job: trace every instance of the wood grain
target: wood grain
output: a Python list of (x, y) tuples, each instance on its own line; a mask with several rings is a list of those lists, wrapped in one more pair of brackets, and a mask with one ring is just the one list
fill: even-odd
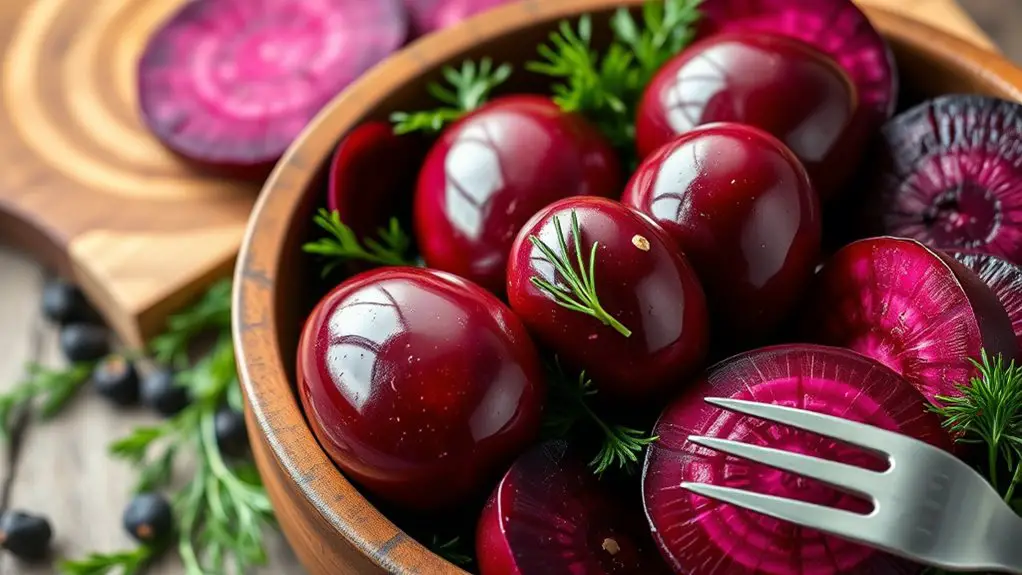
[(228, 180), (193, 171), (151, 137), (138, 118), (135, 90), (136, 60), (150, 31), (182, 4), (182, 0), (10, 0), (0, 3), (0, 36), (2, 104), (0, 111), (0, 154), (6, 161), (0, 176), (0, 237), (32, 251), (40, 260), (76, 278), (120, 335), (135, 345), (162, 328), (165, 316), (216, 277), (229, 274), (258, 185)]
[[(7, 468), (6, 452), (0, 462), (0, 477), (12, 479), (9, 506), (48, 515), (55, 529), (55, 550), (61, 557), (78, 558), (91, 551), (114, 551), (131, 547), (132, 542), (121, 526), (120, 517), (135, 477), (128, 467), (109, 458), (105, 451), (109, 442), (126, 434), (133, 426), (156, 423), (156, 417), (139, 409), (130, 410), (116, 409), (85, 389), (62, 417), (45, 424), (34, 424), (26, 433), (18, 463), (13, 470)], [(0, 390), (20, 380), (25, 360), (38, 360), (50, 366), (61, 365), (56, 330), (41, 320), (38, 310), (43, 275), (39, 266), (25, 255), (0, 246), (0, 327), (0, 350)], [(280, 533), (267, 533), (266, 543), (272, 561), (255, 573), (270, 575), (297, 574), (303, 572)], [(0, 554), (0, 575), (50, 575), (56, 572), (50, 563), (30, 565), (16, 561), (6, 554)], [(180, 575), (184, 569), (171, 553), (151, 571), (151, 575)], [(188, 480), (189, 463), (185, 460), (178, 479)], [(38, 334), (41, 346), (32, 345)]]
[[(248, 408), (249, 431), (256, 449), (256, 461), (266, 479), (285, 532), (305, 567), (314, 575), (345, 573), (463, 573), (413, 540), (365, 500), (332, 463), (314, 439), (293, 392), (292, 381), (297, 334), (308, 305), (302, 258), (295, 257), (316, 201), (320, 171), (340, 137), (367, 118), (385, 118), (391, 111), (413, 106), (427, 97), (425, 86), (446, 63), (487, 55), (519, 65), (523, 47), (537, 44), (561, 18), (592, 12), (595, 30), (620, 4), (637, 5), (643, 0), (528, 0), (497, 9), (460, 26), (417, 42), (372, 71), (333, 101), (283, 160), (268, 181), (252, 219), (236, 272), (234, 335)], [(989, 44), (944, 0), (915, 0), (915, 9), (926, 11), (943, 9), (941, 26), (954, 30), (955, 36), (895, 14), (874, 8), (867, 13), (890, 43), (905, 82), (929, 96), (952, 90), (968, 90), (1022, 101), (1022, 71), (987, 48)]]

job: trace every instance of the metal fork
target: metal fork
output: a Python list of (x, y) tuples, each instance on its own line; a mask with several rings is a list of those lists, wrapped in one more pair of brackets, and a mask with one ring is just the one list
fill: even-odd
[(889, 469), (881, 472), (776, 449), (711, 437), (689, 436), (691, 443), (817, 480), (873, 501), (874, 509), (869, 515), (712, 484), (683, 482), (681, 486), (700, 495), (868, 545), (917, 562), (950, 570), (1022, 573), (1022, 521), (982, 476), (951, 454), (916, 439), (862, 423), (805, 410), (750, 401), (707, 397), (706, 402), (729, 410), (791, 426), (864, 448), (889, 459)]

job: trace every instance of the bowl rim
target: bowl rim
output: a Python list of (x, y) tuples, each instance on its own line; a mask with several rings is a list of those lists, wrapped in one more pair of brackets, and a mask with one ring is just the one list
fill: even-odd
[[(644, 0), (519, 0), (476, 15), (448, 29), (419, 38), (372, 69), (327, 104), (294, 141), (268, 177), (253, 208), (236, 263), (232, 299), (232, 336), (236, 351), (237, 365), (246, 405), (256, 426), (249, 426), (249, 435), (266, 443), (277, 466), (336, 533), (348, 540), (378, 567), (394, 572), (466, 573), (406, 536), (397, 526), (364, 499), (356, 487), (346, 479), (319, 444), (306, 420), (285, 369), (283, 356), (277, 342), (276, 279), (287, 244), (288, 226), (312, 181), (343, 134), (365, 119), (380, 97), (416, 80), (424, 72), (449, 63), (478, 44), (511, 34), (542, 21), (553, 22), (585, 13), (641, 5)], [(969, 70), (993, 90), (1022, 101), (1022, 70), (1001, 55), (941, 29), (884, 8), (859, 5), (885, 39), (896, 36), (899, 41), (954, 69)], [(398, 545), (407, 546), (400, 555), (370, 544), (365, 532), (373, 530), (373, 541), (401, 540)], [(342, 498), (332, 496), (338, 492), (347, 495)]]

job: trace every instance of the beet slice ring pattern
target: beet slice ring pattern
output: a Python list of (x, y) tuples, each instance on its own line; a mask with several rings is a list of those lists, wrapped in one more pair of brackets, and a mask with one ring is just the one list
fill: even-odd
[(936, 405), (938, 395), (950, 396), (959, 395), (956, 385), (967, 384), (977, 372), (971, 360), (979, 360), (982, 349), (993, 355), (1002, 354), (1007, 362), (1017, 357), (1018, 347), (1009, 317), (995, 295), (977, 275), (948, 255), (930, 249), (915, 240), (890, 237), (876, 237), (852, 242), (833, 255), (818, 273), (802, 317), (802, 330), (809, 341), (848, 348), (879, 361), (903, 376)]
[(872, 548), (692, 493), (679, 485), (687, 481), (732, 487), (868, 514), (871, 504), (821, 482), (727, 455), (687, 441), (689, 435), (703, 435), (802, 453), (880, 471), (888, 465), (876, 455), (828, 438), (719, 408), (703, 401), (704, 397), (736, 398), (799, 408), (842, 417), (899, 432), (950, 451), (952, 442), (936, 415), (925, 410), (926, 399), (900, 376), (877, 362), (852, 351), (831, 347), (799, 344), (768, 347), (743, 353), (718, 363), (665, 409), (652, 432), (660, 438), (648, 450), (642, 480), (645, 510), (659, 548), (676, 573), (710, 575), (832, 575), (842, 574), (885, 575), (917, 573), (923, 568)]
[(242, 0), (194, 0), (189, 2), (152, 35), (139, 62), (138, 94), (143, 121), (166, 147), (199, 165), (242, 175), (262, 175), (275, 163), (298, 134), (329, 100), (363, 73), (400, 47), (407, 36), (407, 15), (401, 0), (283, 0), (265, 3)]
[(1022, 265), (1022, 153), (1018, 143), (1022, 135), (1022, 104), (988, 96), (953, 94), (929, 100), (896, 116), (883, 126), (881, 142), (876, 151), (875, 205), (871, 207), (869, 220), (881, 223), (880, 233), (913, 238), (934, 248), (986, 252)]
[(1022, 350), (1022, 268), (1004, 259), (987, 254), (952, 252), (953, 257), (978, 275), (997, 297), (1009, 316), (1020, 350)]
[(810, 44), (830, 56), (845, 70), (856, 85), (863, 108), (869, 111), (869, 123), (878, 126), (893, 115), (897, 104), (898, 86), (894, 56), (887, 43), (859, 8), (850, 0), (704, 0), (699, 8), (703, 16), (700, 25), (700, 35), (705, 36), (719, 31), (754, 30), (792, 37)]

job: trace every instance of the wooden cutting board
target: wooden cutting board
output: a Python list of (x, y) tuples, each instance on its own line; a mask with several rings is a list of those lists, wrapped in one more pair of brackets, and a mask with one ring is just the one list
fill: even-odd
[[(258, 184), (220, 179), (192, 171), (158, 144), (139, 121), (135, 93), (135, 63), (150, 32), (180, 6), (183, 0), (1, 0), (0, 5), (0, 51), (2, 58), (0, 125), (0, 238), (23, 248), (79, 283), (116, 331), (129, 344), (138, 345), (162, 328), (165, 317), (213, 281), (230, 273), (251, 207), (258, 193)], [(952, 0), (863, 0), (907, 13), (989, 47), (992, 43)]]

